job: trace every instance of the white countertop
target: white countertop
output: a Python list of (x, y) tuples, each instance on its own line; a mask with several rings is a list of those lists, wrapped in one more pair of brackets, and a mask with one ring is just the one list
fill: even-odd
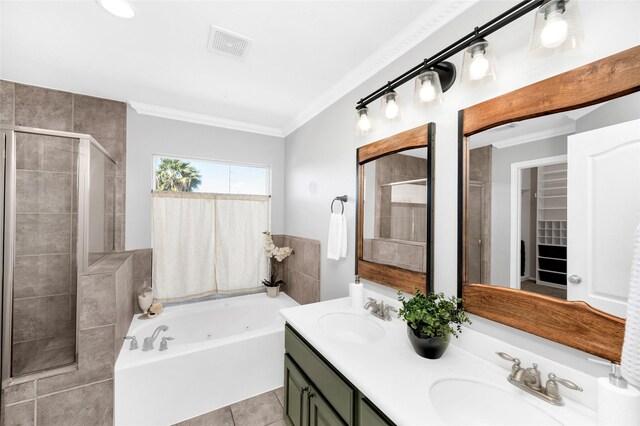
[[(367, 311), (350, 307), (349, 298), (342, 298), (281, 310), (281, 314), (292, 327), (301, 335), (374, 404), (398, 425), (434, 425), (445, 424), (432, 405), (430, 398), (430, 388), (438, 381), (448, 378), (463, 378), (487, 383), (526, 400), (563, 424), (586, 425), (595, 424), (595, 412), (588, 408), (566, 397), (568, 391), (562, 392), (567, 405), (561, 407), (554, 406), (526, 393), (507, 382), (510, 364), (505, 362), (505, 369), (451, 343), (443, 357), (437, 360), (424, 359), (415, 353), (407, 337), (407, 327), (404, 322), (396, 318), (388, 322), (376, 318)], [(373, 343), (352, 343), (337, 340), (323, 331), (317, 321), (324, 315), (335, 312), (343, 312), (361, 315), (379, 323), (385, 330), (384, 338)], [(466, 334), (476, 334), (470, 340), (479, 345), (496, 344), (490, 341), (482, 342), (482, 334), (466, 328), (460, 338), (464, 339)]]

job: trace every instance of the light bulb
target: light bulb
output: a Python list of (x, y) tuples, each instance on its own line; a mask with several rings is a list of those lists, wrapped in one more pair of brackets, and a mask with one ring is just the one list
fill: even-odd
[(97, 0), (98, 4), (100, 4), (105, 10), (114, 15), (121, 18), (128, 19), (135, 17), (135, 10), (131, 4), (126, 0)]
[(419, 92), (421, 102), (429, 102), (435, 99), (436, 95), (436, 91), (430, 79), (426, 79), (423, 83), (421, 88)]
[(358, 125), (360, 130), (364, 132), (365, 132), (371, 129), (371, 122), (368, 117), (368, 114), (365, 112), (359, 116)]
[(469, 78), (472, 80), (480, 80), (486, 76), (489, 69), (489, 62), (485, 56), (485, 53), (482, 49), (472, 55), (472, 60), (469, 67)]
[(384, 113), (385, 113), (385, 117), (388, 119), (393, 119), (398, 115), (399, 109), (399, 108), (395, 100), (396, 99), (388, 99), (387, 102)]
[(551, 13), (547, 16), (545, 25), (540, 34), (541, 42), (542, 46), (549, 48), (554, 48), (559, 46), (566, 40), (568, 33), (568, 23), (562, 16), (562, 11), (557, 10)]

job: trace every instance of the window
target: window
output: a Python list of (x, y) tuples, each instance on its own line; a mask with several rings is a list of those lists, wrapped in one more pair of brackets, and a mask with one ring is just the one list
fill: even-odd
[(208, 160), (169, 156), (154, 155), (154, 189), (158, 191), (172, 191), (229, 194), (262, 195), (268, 195), (270, 191), (270, 169), (266, 166), (260, 166), (222, 162)]
[(264, 252), (264, 232), (269, 229), (270, 193), (270, 167), (258, 166), (170, 156), (155, 155), (154, 160), (154, 190), (152, 194), (153, 268), (154, 297), (162, 301), (178, 301), (202, 297), (218, 293), (234, 293), (262, 289), (261, 281), (269, 277), (269, 265)]

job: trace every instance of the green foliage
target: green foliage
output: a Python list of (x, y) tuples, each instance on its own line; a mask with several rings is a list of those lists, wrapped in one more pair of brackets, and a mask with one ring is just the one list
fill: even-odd
[(266, 286), (267, 287), (278, 287), (279, 285), (284, 283), (284, 281), (282, 280), (277, 280), (277, 277), (272, 275), (270, 278), (271, 279), (266, 279), (262, 280), (262, 284)]
[(162, 191), (185, 192), (190, 192), (196, 189), (200, 186), (202, 177), (199, 171), (188, 162), (175, 159), (163, 158), (156, 172), (156, 190)]
[(440, 337), (443, 341), (447, 342), (449, 333), (457, 338), (463, 323), (472, 323), (460, 306), (463, 300), (453, 297), (448, 298), (442, 293), (431, 293), (426, 295), (416, 288), (416, 295), (409, 300), (402, 296), (402, 292), (398, 291), (398, 299), (403, 305), (398, 314), (399, 318), (407, 322), (412, 329), (417, 330), (428, 337)]

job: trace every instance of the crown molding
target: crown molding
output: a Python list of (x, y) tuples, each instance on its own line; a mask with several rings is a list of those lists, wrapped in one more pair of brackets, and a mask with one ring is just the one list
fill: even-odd
[(128, 101), (129, 105), (138, 113), (140, 114), (182, 121), (246, 132), (278, 137), (282, 138), (284, 135), (281, 129), (243, 121), (229, 119), (217, 116), (164, 107), (155, 105), (132, 101)]
[(283, 128), (282, 133), (287, 136), (321, 112), (350, 92), (433, 34), (443, 26), (478, 2), (480, 0), (440, 0), (422, 14), (388, 42), (372, 54), (359, 66), (347, 74), (296, 116)]

